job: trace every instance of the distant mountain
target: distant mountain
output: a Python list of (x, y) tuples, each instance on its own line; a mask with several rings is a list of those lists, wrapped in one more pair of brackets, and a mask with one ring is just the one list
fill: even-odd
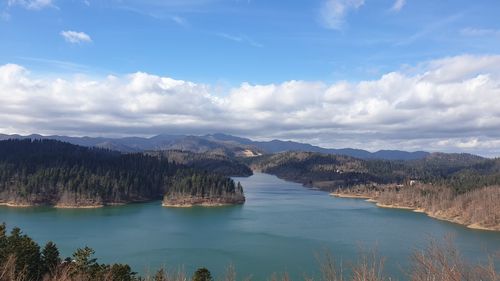
[(254, 141), (250, 139), (219, 133), (200, 136), (174, 135), (163, 134), (148, 138), (134, 137), (119, 138), (85, 137), (50, 136), (32, 135), (25, 136), (15, 135), (4, 135), (0, 134), (0, 140), (5, 139), (53, 139), (83, 146), (104, 148), (127, 153), (148, 151), (155, 150), (177, 150), (188, 151), (198, 153), (206, 153), (208, 152), (233, 157), (244, 156), (257, 156), (262, 154), (277, 153), (290, 151), (307, 152), (314, 152), (339, 155), (344, 155), (362, 159), (408, 160), (423, 159), (431, 154), (423, 151), (410, 152), (395, 150), (381, 150), (373, 153), (365, 150), (349, 148), (337, 149), (333, 149), (316, 146), (310, 144), (291, 141), (276, 140), (266, 141)]
[(253, 146), (267, 153), (277, 153), (291, 151), (316, 152), (328, 154), (345, 155), (362, 159), (374, 159), (397, 160), (411, 160), (426, 158), (430, 153), (422, 151), (411, 152), (396, 150), (381, 150), (373, 153), (365, 150), (349, 148), (337, 149), (332, 149), (316, 146), (309, 144), (290, 141), (275, 140), (269, 141), (253, 141), (249, 139), (220, 134), (215, 134), (204, 136), (202, 137), (218, 141), (230, 141)]
[(119, 151), (125, 153), (129, 153), (149, 151), (178, 150), (199, 153), (210, 153), (223, 155), (231, 157), (248, 156), (256, 156), (265, 153), (256, 147), (246, 144), (251, 140), (229, 136), (218, 134), (202, 136), (170, 135), (164, 134), (148, 138), (134, 137), (119, 138), (87, 137), (71, 137), (54, 135), (50, 136), (45, 136), (34, 134), (25, 136), (0, 134), (0, 140), (13, 139), (51, 139), (88, 147), (95, 147)]

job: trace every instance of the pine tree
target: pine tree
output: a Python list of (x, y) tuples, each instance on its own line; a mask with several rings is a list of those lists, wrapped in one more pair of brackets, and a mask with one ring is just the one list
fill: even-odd
[(210, 272), (207, 268), (203, 267), (198, 269), (197, 269), (192, 279), (192, 281), (213, 281), (213, 279)]
[(90, 271), (91, 267), (94, 267), (97, 263), (96, 264), (97, 259), (91, 257), (93, 256), (95, 252), (93, 249), (86, 246), (87, 247), (77, 249), (73, 254), (73, 258), (77, 269), (80, 272), (88, 273)]
[(40, 275), (40, 270), (41, 258), (39, 245), (26, 235), (22, 234), (21, 230), (16, 227), (12, 229), (10, 236), (8, 236), (6, 240), (7, 242), (6, 253), (3, 254), (11, 255), (16, 257), (16, 263), (15, 270), (17, 274), (25, 270), (26, 272), (26, 276), (28, 280), (37, 280)]
[(42, 251), (42, 274), (45, 274), (53, 272), (57, 267), (60, 264), (61, 260), (59, 255), (59, 251), (55, 243), (51, 242), (46, 243), (46, 244)]

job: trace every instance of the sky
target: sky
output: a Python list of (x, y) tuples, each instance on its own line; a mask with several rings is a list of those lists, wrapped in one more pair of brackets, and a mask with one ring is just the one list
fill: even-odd
[(300, 141), (333, 148), (352, 147), (370, 150), (393, 149), (475, 153), (486, 156), (500, 156), (500, 0), (296, 0), (292, 1), (250, 0), (0, 0), (0, 134), (54, 134), (78, 136), (150, 136), (158, 134), (201, 134), (221, 132), (262, 140), (279, 139)]

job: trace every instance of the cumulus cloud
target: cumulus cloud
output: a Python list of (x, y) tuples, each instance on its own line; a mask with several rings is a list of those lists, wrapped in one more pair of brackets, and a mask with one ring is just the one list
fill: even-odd
[(406, 2), (406, 0), (396, 0), (393, 5), (391, 9), (392, 11), (397, 12), (401, 11), (404, 6), (405, 6)]
[(68, 30), (66, 31), (61, 31), (60, 34), (67, 42), (75, 44), (88, 42), (92, 42), (92, 41), (91, 37), (87, 34), (83, 32), (80, 32)]
[(386, 149), (465, 151), (490, 155), (500, 155), (500, 56), (471, 56), (465, 55), (426, 62), (413, 68), (386, 73), (378, 79), (355, 82), (341, 81), (332, 84), (310, 81), (288, 81), (277, 84), (255, 85), (246, 82), (219, 95), (213, 86), (139, 72), (118, 77), (112, 76), (94, 79), (79, 75), (72, 78), (42, 78), (38, 75), (31, 75), (26, 68), (14, 64), (0, 65), (0, 133), (53, 133), (73, 135), (150, 135), (162, 133), (184, 133), (201, 134), (219, 131), (264, 139), (279, 138), (306, 141), (329, 147), (355, 147), (373, 150)]
[(364, 5), (365, 0), (326, 0), (323, 4), (320, 14), (322, 22), (326, 28), (340, 30), (345, 24), (345, 18), (350, 11), (355, 10), (359, 8)]
[(8, 6), (19, 6), (32, 10), (38, 10), (44, 8), (53, 6), (53, 1), (51, 0), (8, 0), (7, 2)]

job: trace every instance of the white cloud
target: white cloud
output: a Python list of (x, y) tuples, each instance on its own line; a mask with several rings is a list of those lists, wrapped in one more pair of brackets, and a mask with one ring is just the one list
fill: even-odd
[(27, 9), (33, 10), (37, 10), (48, 7), (54, 6), (52, 0), (8, 0), (7, 2), (8, 6), (21, 6)]
[(357, 147), (367, 149), (456, 150), (500, 156), (500, 55), (480, 56), (463, 55), (423, 63), (409, 71), (398, 71), (387, 73), (378, 79), (355, 82), (341, 81), (332, 84), (308, 81), (289, 81), (277, 84), (254, 85), (246, 82), (219, 95), (212, 86), (139, 72), (119, 77), (111, 76), (93, 80), (80, 75), (73, 78), (35, 78), (23, 67), (14, 64), (0, 65), (0, 133), (52, 133), (76, 135), (98, 135), (110, 133), (124, 135), (151, 135), (161, 133), (206, 133), (219, 131), (261, 138), (281, 138), (309, 141), (331, 147)]
[(396, 0), (393, 5), (391, 9), (392, 11), (397, 12), (401, 11), (404, 6), (405, 6), (406, 2), (406, 0)]
[(340, 30), (345, 24), (345, 18), (350, 10), (356, 10), (364, 5), (365, 0), (326, 0), (323, 4), (320, 14), (322, 22), (326, 28)]
[(77, 44), (77, 43), (92, 42), (92, 41), (91, 37), (87, 34), (83, 32), (80, 32), (68, 30), (69, 31), (61, 31), (60, 33), (67, 42)]

